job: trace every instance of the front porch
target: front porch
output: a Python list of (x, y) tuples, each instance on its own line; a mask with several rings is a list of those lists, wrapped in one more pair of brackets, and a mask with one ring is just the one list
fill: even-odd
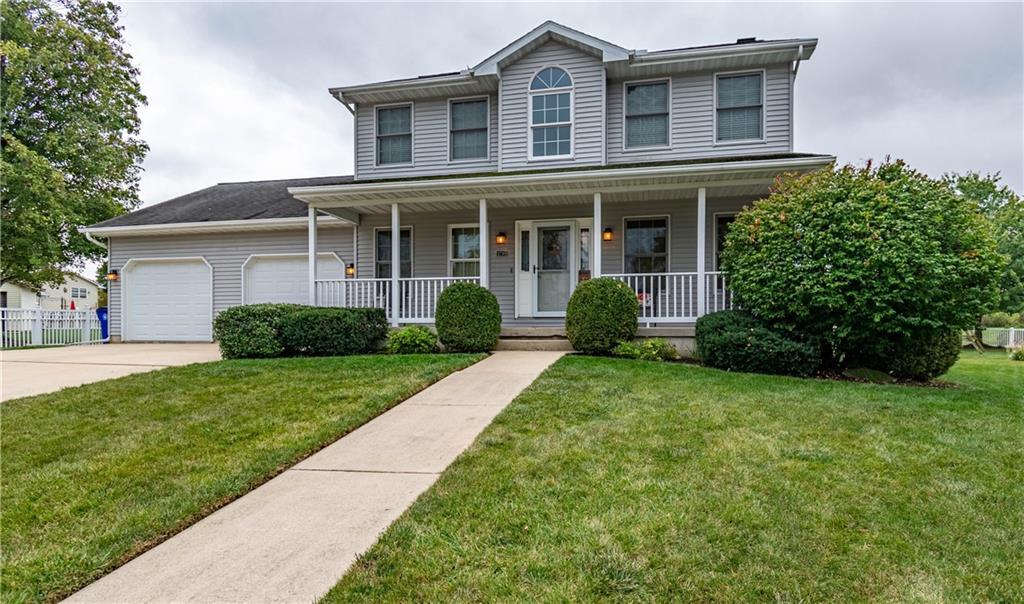
[[(309, 206), (309, 251), (334, 251), (346, 260), (345, 279), (319, 277), (315, 261), (309, 264), (309, 302), (323, 306), (384, 308), (392, 325), (433, 323), (437, 298), (451, 284), (462, 281), (479, 283), (497, 296), (506, 330), (522, 327), (561, 329), (568, 299), (579, 282), (605, 276), (625, 282), (638, 296), (640, 325), (644, 328), (690, 327), (700, 316), (734, 306), (727, 278), (717, 269), (722, 236), (736, 212), (767, 194), (772, 181), (783, 171), (817, 169), (832, 158), (813, 158), (636, 168), (367, 182), (325, 187), (300, 187), (289, 191)], [(352, 222), (355, 235), (352, 250), (326, 250), (317, 245), (317, 216), (321, 212)]]

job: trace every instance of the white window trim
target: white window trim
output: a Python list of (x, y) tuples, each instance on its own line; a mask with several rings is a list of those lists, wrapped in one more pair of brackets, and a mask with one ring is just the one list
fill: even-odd
[[(713, 80), (712, 135), (713, 147), (755, 144), (767, 144), (767, 125), (766, 121), (767, 113), (766, 91), (767, 81), (766, 69), (747, 70), (716, 72), (712, 75)], [(762, 75), (761, 100), (762, 113), (761, 126), (761, 137), (757, 138), (719, 141), (717, 131), (718, 99), (718, 82), (719, 76), (741, 75), (752, 75), (758, 73)]]
[[(454, 262), (476, 262), (479, 268), (480, 258), (472, 259), (458, 259), (453, 257), (453, 249), (452, 234), (454, 229), (461, 228), (474, 228), (478, 230), (478, 240), (480, 223), (475, 223), (457, 223), (447, 225), (447, 277), (453, 277), (452, 270)], [(483, 241), (480, 241), (480, 254), (484, 254), (485, 245)], [(478, 267), (478, 278), (480, 272)]]
[[(374, 167), (384, 169), (410, 167), (415, 165), (415, 102), (398, 102), (400, 103), (379, 104), (373, 106), (373, 145)], [(378, 139), (378, 109), (389, 108), (402, 107), (405, 106), (410, 107), (410, 162), (404, 163), (395, 163), (379, 164)]]
[[(639, 153), (653, 151), (671, 150), (672, 146), (673, 102), (672, 104), (673, 85), (671, 76), (664, 78), (658, 78), (624, 81), (622, 85), (622, 114), (621, 123), (622, 153)], [(629, 85), (657, 83), (665, 82), (668, 86), (667, 105), (668, 114), (667, 135), (667, 145), (633, 147), (628, 147), (627, 122), (627, 91)]]
[(712, 235), (712, 250), (713, 272), (719, 272), (718, 260), (719, 250), (717, 249), (718, 243), (718, 217), (724, 217), (731, 216), (735, 218), (739, 212), (733, 211), (726, 211), (722, 212), (716, 212), (712, 213), (713, 222)]
[[(486, 95), (478, 95), (474, 96), (449, 98), (447, 104), (447, 129), (446, 144), (448, 163), (456, 165), (461, 164), (472, 163), (489, 162), (491, 158), (491, 130), (490, 126), (491, 118), (491, 98)], [(486, 101), (487, 110), (486, 125), (486, 136), (487, 140), (486, 149), (486, 155), (482, 157), (470, 158), (456, 160), (452, 158), (452, 104), (456, 102), (470, 101), (481, 100)]]
[[(381, 231), (391, 231), (391, 227), (374, 227), (374, 235), (372, 243), (373, 249), (373, 263), (371, 272), (374, 279), (391, 279), (385, 278), (377, 277), (376, 269), (378, 262), (378, 256), (377, 233)], [(400, 231), (410, 231), (410, 266), (411, 264), (410, 278), (415, 277), (415, 234), (412, 226), (401, 226)], [(399, 273), (399, 278), (402, 278)]]
[[(575, 147), (575, 85), (576, 79), (568, 69), (560, 65), (554, 64), (544, 66), (534, 71), (527, 81), (527, 107), (528, 149), (528, 160), (532, 162), (554, 161), (570, 159), (574, 159)], [(546, 156), (535, 156), (533, 152), (534, 126), (532, 121), (534, 96), (552, 94), (560, 94), (569, 93), (569, 107), (570, 111), (569, 122), (561, 122), (536, 125), (536, 127), (542, 127), (569, 126), (570, 132), (570, 151), (568, 155)], [(546, 89), (542, 90), (531, 90), (530, 86), (538, 74), (542, 71), (551, 67), (563, 70), (572, 81), (572, 85), (568, 87)]]
[(641, 215), (623, 216), (621, 223), (622, 241), (620, 255), (620, 260), (621, 274), (645, 274), (643, 273), (628, 273), (625, 269), (626, 244), (627, 230), (626, 226), (628, 221), (633, 220), (658, 219), (666, 219), (666, 270), (664, 274), (668, 274), (672, 272), (672, 226), (670, 214), (653, 214), (651, 215)]

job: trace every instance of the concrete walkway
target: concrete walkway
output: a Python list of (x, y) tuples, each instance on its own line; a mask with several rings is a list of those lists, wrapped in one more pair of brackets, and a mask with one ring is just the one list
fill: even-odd
[(6, 350), (0, 353), (0, 400), (5, 400), (56, 391), (60, 389), (127, 375), (191, 363), (215, 361), (221, 358), (217, 345), (209, 343), (162, 343), (158, 344), (98, 344), (16, 350)]
[(355, 560), (438, 476), (470, 444), (492, 419), (562, 353), (558, 352), (498, 352), (479, 363), (447, 377), (385, 413), (287, 471), (70, 597), (69, 602), (182, 602), (311, 603), (327, 592)]

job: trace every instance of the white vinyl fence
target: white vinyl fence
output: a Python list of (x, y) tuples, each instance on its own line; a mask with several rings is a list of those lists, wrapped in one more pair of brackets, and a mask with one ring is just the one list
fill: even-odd
[(49, 346), (100, 343), (102, 339), (100, 322), (94, 310), (61, 310), (0, 308), (0, 348), (14, 348), (32, 346)]
[(1010, 349), (1024, 347), (1024, 328), (985, 328), (982, 333), (982, 340), (985, 345)]

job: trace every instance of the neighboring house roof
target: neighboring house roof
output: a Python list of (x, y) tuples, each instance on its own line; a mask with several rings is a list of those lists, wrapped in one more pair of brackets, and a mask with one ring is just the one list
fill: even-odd
[(277, 180), (222, 183), (125, 214), (90, 226), (89, 229), (150, 225), (234, 221), (260, 219), (300, 218), (307, 217), (307, 205), (297, 200), (288, 193), (288, 187), (336, 185), (353, 182), (353, 176), (329, 176), (323, 177)]

